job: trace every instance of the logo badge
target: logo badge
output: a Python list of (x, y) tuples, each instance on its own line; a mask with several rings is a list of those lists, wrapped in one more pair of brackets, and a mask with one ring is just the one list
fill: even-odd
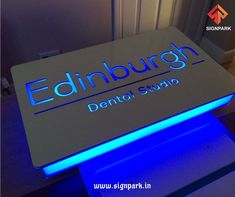
[(222, 19), (225, 19), (228, 14), (218, 3), (217, 5), (212, 8), (208, 14), (209, 17), (218, 25), (220, 24)]

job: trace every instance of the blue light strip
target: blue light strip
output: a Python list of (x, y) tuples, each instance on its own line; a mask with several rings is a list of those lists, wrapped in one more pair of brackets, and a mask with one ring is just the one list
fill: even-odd
[(82, 152), (51, 164), (43, 168), (44, 173), (48, 176), (51, 176), (59, 173), (69, 169), (83, 162), (110, 151), (142, 138), (154, 133), (192, 118), (219, 107), (228, 103), (232, 99), (233, 95), (228, 96), (224, 97), (215, 101), (211, 102), (190, 110), (166, 119), (151, 125), (115, 139)]

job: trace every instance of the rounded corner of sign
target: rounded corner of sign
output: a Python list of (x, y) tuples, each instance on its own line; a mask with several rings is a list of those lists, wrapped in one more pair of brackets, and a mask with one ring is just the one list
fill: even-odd
[(15, 65), (16, 66), (12, 66), (10, 69), (11, 74), (13, 74), (17, 66)]
[(39, 169), (41, 169), (43, 166), (40, 162), (36, 161), (35, 162), (32, 158), (32, 163), (34, 167), (34, 168)]

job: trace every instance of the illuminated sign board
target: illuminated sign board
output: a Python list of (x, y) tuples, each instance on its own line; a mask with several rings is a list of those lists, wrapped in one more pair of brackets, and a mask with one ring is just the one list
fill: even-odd
[(47, 175), (55, 174), (72, 167), (80, 163), (109, 151), (183, 121), (224, 105), (230, 101), (235, 91), (235, 79), (187, 37), (176, 29), (171, 27), (166, 29), (151, 32), (95, 46), (49, 58), (19, 65), (12, 68), (12, 73), (33, 163), (37, 167), (42, 168)]

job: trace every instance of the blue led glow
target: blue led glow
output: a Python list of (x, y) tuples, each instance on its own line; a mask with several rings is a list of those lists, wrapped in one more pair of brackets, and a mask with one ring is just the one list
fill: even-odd
[[(127, 64), (123, 65), (109, 65), (106, 60), (101, 62), (106, 72), (96, 71), (85, 75), (81, 75), (77, 72), (73, 73), (66, 72), (66, 81), (61, 81), (51, 87), (45, 86), (36, 90), (31, 90), (30, 86), (36, 83), (39, 83), (48, 80), (45, 78), (40, 80), (29, 82), (25, 84), (27, 92), (30, 102), (32, 106), (41, 104), (52, 101), (59, 97), (66, 97), (80, 92), (79, 87), (77, 83), (81, 86), (83, 91), (87, 90), (87, 85), (92, 88), (96, 88), (96, 78), (100, 78), (104, 80), (104, 83), (109, 84), (109, 83), (128, 78), (131, 74), (132, 71), (138, 74), (147, 72), (152, 70), (153, 68), (156, 69), (162, 65), (156, 63), (155, 60), (159, 55), (153, 54), (151, 56), (139, 59), (139, 63), (144, 66), (144, 69), (137, 69), (135, 63), (128, 62)], [(171, 50), (163, 52), (159, 57), (160, 61), (165, 63), (169, 65), (170, 70), (180, 70), (187, 66), (186, 62), (182, 59), (188, 60), (190, 58), (183, 52), (187, 51), (187, 55), (190, 51), (190, 55), (199, 56), (199, 54), (192, 48), (188, 46), (184, 46), (178, 47), (175, 43), (171, 43), (171, 47), (175, 50), (173, 51)], [(50, 91), (49, 94), (50, 95), (54, 94), (56, 97), (47, 98), (47, 99), (35, 102), (33, 96), (33, 92), (39, 92), (47, 89)], [(206, 60), (202, 60), (192, 63), (192, 65), (195, 65), (205, 61)], [(159, 76), (163, 74), (166, 74), (171, 71), (167, 71), (152, 76)], [(56, 106), (49, 109), (42, 110), (44, 112), (48, 111), (52, 109), (59, 108)], [(74, 81), (74, 75), (75, 75), (78, 80)], [(38, 114), (42, 111), (34, 113), (34, 114)], [(71, 104), (75, 102), (69, 102)], [(66, 106), (63, 103), (62, 106)]]
[(232, 99), (233, 95), (230, 95), (195, 108), (177, 115), (173, 116), (161, 121), (141, 129), (135, 131), (126, 135), (122, 136), (110, 141), (92, 148), (85, 151), (64, 159), (44, 167), (43, 168), (44, 173), (48, 176), (51, 176), (66, 170), (75, 166), (83, 162), (110, 151), (142, 138), (172, 126), (192, 118), (219, 107), (228, 103)]
[[(167, 51), (169, 52), (165, 52), (160, 55), (161, 58), (163, 62), (168, 63), (168, 64), (171, 63), (180, 63), (180, 67), (179, 65), (175, 66), (177, 65), (170, 64), (169, 67), (174, 70), (179, 70), (185, 67), (186, 65), (185, 61), (179, 59), (179, 56), (172, 51)], [(172, 55), (176, 58), (172, 60), (170, 60), (166, 59), (165, 56), (170, 56), (168, 55)]]
[[(170, 180), (172, 183), (176, 181), (177, 177), (181, 177), (185, 174), (186, 181), (192, 170), (192, 166), (205, 170), (205, 166), (207, 166), (209, 162), (202, 162), (206, 156), (207, 161), (221, 161), (221, 154), (219, 154), (213, 150), (208, 150), (207, 154), (198, 154), (205, 146), (205, 144), (212, 144), (218, 146), (222, 145), (221, 140), (230, 141), (227, 135), (229, 132), (220, 121), (215, 118), (210, 112), (208, 112), (168, 128), (161, 132), (156, 133), (114, 150), (79, 165), (79, 171), (81, 175), (89, 196), (98, 196), (100, 191), (94, 190), (94, 183), (107, 184), (105, 183), (115, 184), (119, 182), (122, 183), (127, 183), (131, 180), (150, 180), (154, 184), (154, 174), (158, 174), (157, 178), (158, 184), (157, 188), (164, 188), (162, 191), (165, 191), (165, 186), (165, 182), (160, 180)], [(159, 193), (162, 197), (165, 194), (159, 191)], [(165, 177), (168, 170), (172, 171)], [(185, 165), (179, 165), (179, 159), (181, 164)], [(201, 162), (199, 166), (197, 162)], [(152, 176), (150, 172), (153, 172)], [(198, 174), (199, 177), (202, 176)]]
[(166, 72), (159, 73), (155, 75), (145, 78), (123, 85), (109, 89), (103, 91), (92, 95), (87, 96), (77, 99), (70, 101), (66, 103), (60, 104), (53, 107), (42, 110), (34, 113), (36, 115), (44, 113), (54, 109), (62, 107), (78, 102), (82, 101), (86, 99), (90, 98), (107, 93), (108, 92), (114, 91), (115, 90), (120, 89), (124, 87), (130, 86), (130, 85), (134, 84), (150, 79), (152, 79), (159, 76), (164, 75), (170, 72), (171, 71), (164, 71)]
[(37, 101), (36, 102), (33, 96), (34, 91), (35, 92), (39, 92), (45, 90), (46, 90), (50, 87), (46, 86), (44, 86), (39, 88), (33, 89), (31, 89), (31, 85), (37, 84), (43, 82), (44, 82), (48, 79), (44, 78), (42, 79), (38, 79), (40, 80), (30, 82), (25, 84), (27, 93), (28, 93), (29, 100), (32, 106), (38, 105), (40, 104), (54, 100), (55, 99), (51, 97), (43, 100)]
[(195, 56), (199, 56), (199, 55), (193, 48), (186, 46), (185, 46), (178, 48), (175, 43), (171, 43), (172, 48), (174, 48), (178, 53), (184, 57), (184, 59), (188, 60), (186, 59), (190, 58), (184, 53), (185, 48), (186, 49), (192, 52)]
[[(56, 86), (55, 84), (54, 91), (57, 96), (64, 97), (68, 96), (74, 93), (77, 93), (78, 91), (69, 73), (67, 72), (66, 71), (66, 76), (68, 80), (69, 81), (63, 81), (59, 83)], [(61, 87), (61, 85), (66, 85), (71, 87), (71, 88), (70, 92), (64, 93), (60, 93), (59, 91), (59, 87)]]

